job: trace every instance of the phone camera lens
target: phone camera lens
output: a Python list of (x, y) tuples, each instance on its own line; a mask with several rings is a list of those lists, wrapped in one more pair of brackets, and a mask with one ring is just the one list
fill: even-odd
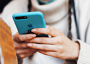
[(24, 19), (28, 18), (26, 17), (25, 15)]

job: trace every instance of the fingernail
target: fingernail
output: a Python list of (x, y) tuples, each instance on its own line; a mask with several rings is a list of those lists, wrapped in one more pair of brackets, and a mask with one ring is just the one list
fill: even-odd
[(35, 29), (30, 30), (34, 32), (37, 30)]
[(26, 45), (31, 47), (32, 45), (33, 44), (28, 44)]
[(32, 35), (32, 37), (35, 37), (37, 35)]

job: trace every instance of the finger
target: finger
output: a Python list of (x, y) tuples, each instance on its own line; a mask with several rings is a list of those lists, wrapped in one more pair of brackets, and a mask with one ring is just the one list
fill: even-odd
[(16, 54), (20, 54), (29, 53), (33, 53), (37, 51), (38, 50), (32, 49), (28, 48), (30, 49), (16, 49)]
[(46, 34), (54, 37), (57, 36), (61, 35), (62, 33), (58, 30), (55, 28), (51, 26), (48, 28), (38, 28), (31, 30), (31, 31), (35, 33)]
[(31, 41), (29, 40), (24, 41), (27, 43)]
[(17, 49), (28, 48), (27, 44), (29, 43), (20, 43), (14, 42), (15, 49)]
[(36, 37), (36, 35), (34, 34), (30, 34), (20, 35), (18, 34), (14, 36), (14, 40), (19, 42), (28, 40)]
[(28, 46), (28, 47), (36, 49), (44, 50), (49, 51), (47, 50), (53, 51), (57, 51), (56, 47), (57, 48), (55, 45), (50, 45), (40, 44), (30, 43), (26, 45)]
[(35, 53), (27, 53), (25, 54), (21, 54), (17, 55), (18, 58), (22, 58), (22, 59), (32, 55)]
[(57, 52), (53, 52), (43, 51), (37, 51), (45, 55), (51, 56), (57, 58), (62, 59), (66, 59), (66, 56), (60, 52), (61, 53)]
[(37, 38), (33, 38), (35, 39), (30, 40), (30, 42), (35, 43), (48, 44), (52, 44), (53, 45), (59, 42), (60, 41), (55, 38), (48, 38), (44, 37), (46, 38), (39, 37)]
[(45, 55), (52, 56), (53, 57), (57, 57), (58, 56), (57, 52), (53, 52), (43, 51), (37, 51)]

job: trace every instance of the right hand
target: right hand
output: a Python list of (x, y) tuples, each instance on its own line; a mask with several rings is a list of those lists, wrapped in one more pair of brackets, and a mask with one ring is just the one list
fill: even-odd
[(36, 49), (34, 49), (27, 47), (27, 44), (30, 42), (27, 42), (31, 39), (35, 38), (37, 36), (34, 34), (29, 34), (21, 35), (17, 33), (14, 35), (13, 34), (13, 39), (15, 47), (16, 53), (18, 58), (24, 58), (34, 54), (36, 51)]

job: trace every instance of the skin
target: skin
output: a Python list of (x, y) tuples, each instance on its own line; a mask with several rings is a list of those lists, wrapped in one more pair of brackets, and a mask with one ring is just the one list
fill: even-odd
[(36, 51), (36, 49), (34, 49), (27, 47), (28, 41), (31, 39), (35, 38), (36, 36), (37, 35), (33, 34), (19, 35), (18, 33), (14, 35), (13, 34), (13, 39), (15, 47), (16, 53), (18, 58), (24, 58), (34, 54)]
[(48, 28), (40, 28), (34, 29), (31, 31), (35, 33), (46, 34), (51, 36), (53, 37), (38, 37), (34, 38), (29, 41), (30, 43), (26, 45), (30, 48), (37, 49), (38, 49), (38, 53), (39, 52), (46, 55), (54, 57), (61, 59), (68, 59), (77, 60), (79, 55), (80, 47), (80, 45), (79, 44), (72, 41), (65, 36), (62, 32), (51, 26)]
[[(18, 33), (14, 35), (13, 34), (13, 39), (15, 46), (16, 53), (18, 58), (24, 58), (34, 54), (34, 53), (38, 51), (39, 52), (46, 55), (54, 57), (61, 59), (68, 59), (77, 60), (79, 55), (80, 47), (80, 45), (79, 44), (72, 41), (65, 36), (62, 32), (51, 26), (48, 28), (40, 28), (34, 29), (31, 31), (35, 33), (46, 34), (51, 36), (53, 37), (37, 37), (35, 36), (37, 35), (33, 34), (19, 35)], [(39, 43), (41, 44), (38, 44)]]

